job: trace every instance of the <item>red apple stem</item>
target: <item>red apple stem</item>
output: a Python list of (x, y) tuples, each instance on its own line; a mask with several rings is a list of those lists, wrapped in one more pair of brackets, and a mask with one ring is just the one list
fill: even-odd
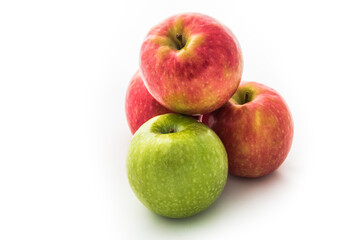
[(247, 103), (249, 99), (249, 93), (247, 92), (245, 92), (245, 96), (244, 103)]
[(176, 36), (176, 38), (179, 42), (179, 50), (183, 48), (184, 46), (183, 42), (182, 35), (181, 33), (177, 33)]

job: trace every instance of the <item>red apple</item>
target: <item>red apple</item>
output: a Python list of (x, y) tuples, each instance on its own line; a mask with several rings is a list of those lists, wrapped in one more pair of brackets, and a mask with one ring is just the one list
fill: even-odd
[(149, 32), (142, 45), (140, 55), (140, 71), (148, 90), (154, 98), (164, 106), (176, 112), (190, 115), (208, 113), (220, 107), (227, 102), (234, 93), (239, 85), (241, 78), (243, 67), (243, 61), (240, 47), (235, 37), (228, 28), (209, 16), (195, 13), (174, 15), (156, 26)]
[(272, 172), (278, 168), (286, 158), (291, 147), (293, 136), (293, 121), (289, 110), (283, 98), (274, 90), (262, 84), (254, 82), (242, 82), (236, 92), (228, 102), (221, 108), (209, 114), (204, 115), (202, 121), (216, 132), (224, 144), (228, 154), (229, 166), (229, 172), (234, 175), (244, 177), (254, 178), (263, 176)]
[(127, 90), (125, 102), (125, 109), (127, 121), (130, 128), (132, 134), (134, 134), (141, 125), (153, 117), (163, 114), (172, 112), (161, 105), (152, 97), (146, 88), (140, 75), (139, 71), (137, 71), (131, 80)]

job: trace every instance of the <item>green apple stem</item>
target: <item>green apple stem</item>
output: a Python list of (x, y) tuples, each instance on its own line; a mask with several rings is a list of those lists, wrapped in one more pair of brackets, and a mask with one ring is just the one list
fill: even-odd
[(170, 128), (169, 131), (169, 133), (174, 133), (174, 128)]
[(177, 41), (178, 39), (179, 45), (179, 50), (183, 48), (184, 47), (182, 35), (181, 33), (177, 33), (176, 36)]

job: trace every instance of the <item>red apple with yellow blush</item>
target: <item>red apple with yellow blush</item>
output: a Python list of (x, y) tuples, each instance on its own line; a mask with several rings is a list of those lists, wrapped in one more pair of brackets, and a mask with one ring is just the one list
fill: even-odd
[(204, 115), (202, 121), (216, 132), (222, 141), (227, 151), (229, 163), (229, 171), (232, 175), (244, 177), (253, 178), (264, 176), (276, 170), (285, 160), (291, 148), (293, 137), (293, 121), (288, 107), (283, 98), (274, 90), (262, 84), (254, 82), (242, 82), (236, 92), (232, 97), (223, 107), (211, 113)]
[(125, 104), (125, 108), (126, 116), (129, 127), (132, 134), (134, 134), (141, 125), (150, 119), (156, 116), (173, 112), (164, 107), (155, 100), (150, 94), (146, 88), (138, 70), (133, 76), (130, 82), (126, 93)]
[(147, 35), (141, 47), (140, 56), (140, 70), (145, 84), (151, 95), (160, 103), (167, 108), (175, 112), (191, 115), (208, 113), (213, 111), (225, 104), (235, 92), (240, 83), (243, 67), (243, 61), (240, 47), (238, 42), (230, 30), (216, 20), (206, 15), (195, 13), (186, 13), (173, 16), (153, 27)]

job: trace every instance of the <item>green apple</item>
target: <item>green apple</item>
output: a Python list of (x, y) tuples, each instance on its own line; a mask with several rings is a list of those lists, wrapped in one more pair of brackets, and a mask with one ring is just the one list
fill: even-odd
[(228, 172), (228, 163), (226, 150), (218, 136), (208, 127), (192, 118), (177, 114), (169, 113), (152, 118), (141, 126), (132, 139), (128, 150), (127, 161), (127, 172), (130, 185), (136, 196), (147, 208), (160, 215), (172, 218), (182, 218), (192, 216), (208, 208), (220, 195), (226, 183)]

